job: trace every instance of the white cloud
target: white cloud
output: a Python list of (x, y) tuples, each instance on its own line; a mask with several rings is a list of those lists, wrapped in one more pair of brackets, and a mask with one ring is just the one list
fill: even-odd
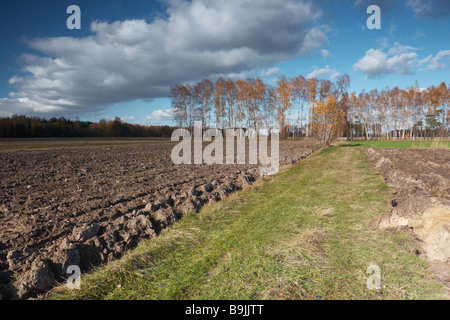
[(127, 20), (110, 23), (94, 21), (91, 26), (92, 35), (81, 38), (62, 37), (33, 39), (27, 44), (40, 55), (22, 55), (24, 76), (14, 76), (9, 83), (15, 87), (14, 95), (0, 101), (0, 114), (10, 112), (29, 114), (42, 114), (75, 115), (97, 112), (114, 103), (153, 98), (166, 97), (170, 87), (180, 82), (195, 81), (218, 75), (240, 74), (263, 68), (270, 68), (274, 63), (298, 56), (309, 55), (327, 43), (327, 27), (316, 25), (323, 11), (309, 0), (296, 1), (292, 0), (272, 1), (235, 0), (225, 1), (194, 0), (189, 1), (168, 1), (167, 18), (157, 17), (151, 22), (143, 20)]
[(418, 66), (421, 66), (428, 63), (432, 60), (433, 57), (430, 53), (430, 55), (423, 59), (419, 61), (418, 62)]
[(406, 7), (409, 7), (414, 13), (417, 18), (422, 19), (429, 19), (447, 16), (450, 15), (450, 1), (446, 0), (406, 0)]
[(324, 68), (320, 68), (322, 69), (315, 68), (311, 73), (307, 75), (307, 78), (311, 78), (328, 77), (331, 79), (337, 78), (340, 74), (336, 69), (330, 69), (328, 65)]
[(395, 33), (398, 27), (397, 26), (397, 25), (391, 23), (389, 27), (389, 35), (392, 37), (394, 33)]
[(371, 78), (383, 75), (396, 73), (401, 75), (413, 73), (412, 68), (417, 55), (414, 51), (418, 49), (409, 46), (405, 46), (395, 43), (393, 47), (386, 53), (379, 49), (371, 49), (367, 50), (364, 57), (354, 64), (354, 69), (363, 72), (366, 76), (366, 78)]
[(151, 121), (149, 122), (156, 121), (170, 121), (174, 119), (174, 116), (173, 109), (160, 109), (153, 111), (150, 115), (145, 118), (146, 121)]
[(325, 59), (330, 58), (331, 56), (330, 52), (329, 51), (325, 49), (321, 49), (319, 53), (320, 53), (321, 56)]
[(409, 46), (399, 44), (401, 43), (395, 42), (393, 47), (388, 50), (388, 55), (400, 55), (405, 53), (409, 53), (411, 51), (416, 51), (419, 49)]
[[(261, 78), (274, 76), (279, 74), (281, 71), (281, 69), (277, 67), (269, 67), (271, 68), (261, 69), (263, 70), (253, 69), (248, 71), (236, 72), (221, 73), (212, 75), (213, 80), (214, 79), (218, 79), (220, 77), (233, 80), (236, 81), (241, 79), (254, 78), (261, 77)], [(195, 83), (190, 83), (193, 84)]]
[(391, 9), (397, 8), (399, 7), (398, 0), (356, 0), (353, 5), (354, 8), (359, 8), (364, 11), (365, 14), (367, 7), (371, 5), (375, 5), (379, 6), (383, 13), (384, 12), (388, 11)]
[(416, 39), (420, 39), (426, 37), (425, 33), (424, 33), (420, 31), (415, 31), (417, 32), (413, 35), (413, 39), (418, 40)]
[(120, 118), (122, 122), (131, 123), (135, 122), (135, 120), (136, 120), (134, 116), (124, 116), (120, 117)]
[(282, 71), (277, 67), (271, 67), (273, 68), (269, 68), (269, 69), (262, 72), (261, 73), (261, 77), (268, 77), (279, 74)]
[(366, 74), (366, 78), (373, 78), (378, 76), (396, 73), (400, 75), (409, 74), (414, 74), (414, 68), (422, 67), (419, 71), (428, 70), (435, 70), (448, 68), (450, 61), (450, 50), (441, 50), (434, 56), (431, 54), (420, 60), (417, 59), (417, 55), (415, 51), (420, 50), (416, 48), (395, 42), (393, 47), (384, 52), (383, 48), (379, 49), (371, 49), (367, 50), (364, 57), (354, 64), (353, 68)]
[(417, 65), (421, 66), (426, 64), (425, 70), (432, 70), (443, 69), (447, 68), (448, 64), (450, 61), (450, 50), (442, 50), (437, 53), (435, 57), (431, 55), (419, 61)]
[(384, 37), (379, 37), (381, 38), (377, 38), (376, 41), (378, 45), (378, 47), (381, 51), (382, 50), (388, 47), (389, 43), (389, 42), (388, 38)]

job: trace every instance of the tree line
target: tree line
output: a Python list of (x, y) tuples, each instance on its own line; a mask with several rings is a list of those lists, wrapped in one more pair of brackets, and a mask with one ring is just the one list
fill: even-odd
[(416, 85), (406, 89), (392, 88), (387, 87), (380, 91), (376, 89), (367, 92), (363, 91), (358, 94), (354, 93), (350, 96), (348, 118), (350, 129), (349, 133), (351, 137), (363, 137), (367, 139), (401, 139), (434, 138), (438, 137), (449, 138), (450, 114), (450, 88), (444, 81), (438, 86), (431, 86), (427, 88), (420, 88), (416, 81)]
[(237, 128), (277, 130), (282, 138), (292, 137), (296, 138), (315, 137), (327, 142), (338, 137), (373, 139), (393, 139), (449, 137), (449, 110), (450, 88), (443, 82), (438, 87), (420, 88), (417, 84), (413, 87), (405, 89), (387, 87), (381, 91), (374, 89), (369, 92), (353, 93), (348, 92), (351, 80), (349, 74), (343, 74), (335, 82), (314, 78), (306, 78), (301, 75), (291, 78), (282, 75), (275, 85), (264, 83), (261, 78), (241, 80), (219, 78), (214, 82), (208, 79), (192, 84), (178, 84), (172, 87), (170, 93), (171, 103), (177, 126), (192, 130), (195, 121), (201, 121), (204, 128)]
[(0, 118), (0, 138), (37, 138), (60, 137), (161, 137), (170, 138), (172, 133), (175, 128), (168, 126), (147, 126), (136, 124), (123, 123), (117, 116), (114, 120), (107, 120), (103, 119), (97, 122), (74, 120), (68, 120), (63, 117), (59, 118), (54, 117), (48, 120), (38, 117), (31, 117), (15, 115), (11, 117), (4, 117)]

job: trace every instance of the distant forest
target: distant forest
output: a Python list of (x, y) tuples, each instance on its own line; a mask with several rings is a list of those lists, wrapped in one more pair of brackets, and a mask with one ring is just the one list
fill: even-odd
[(167, 126), (147, 126), (136, 124), (123, 123), (117, 116), (114, 120), (105, 120), (103, 119), (98, 122), (83, 121), (77, 120), (74, 121), (63, 118), (52, 118), (48, 120), (36, 117), (19, 116), (15, 115), (11, 117), (0, 117), (0, 138), (27, 138), (68, 137), (159, 137), (170, 138), (172, 133), (175, 128)]

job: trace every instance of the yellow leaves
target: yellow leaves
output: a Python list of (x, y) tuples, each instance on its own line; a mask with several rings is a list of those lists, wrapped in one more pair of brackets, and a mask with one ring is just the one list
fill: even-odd
[(318, 101), (313, 109), (313, 132), (318, 135), (321, 140), (326, 141), (330, 141), (337, 133), (338, 128), (341, 121), (344, 116), (344, 112), (339, 107), (334, 96), (335, 95), (330, 94), (324, 101)]

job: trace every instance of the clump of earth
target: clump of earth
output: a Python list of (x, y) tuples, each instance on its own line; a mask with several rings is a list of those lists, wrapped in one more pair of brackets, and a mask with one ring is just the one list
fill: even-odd
[[(257, 180), (261, 174), (261, 166), (247, 164), (239, 165), (176, 165), (170, 160), (174, 143), (144, 145), (48, 150), (0, 153), (1, 166), (0, 177), (0, 293), (12, 299), (25, 299), (41, 297), (58, 282), (62, 281), (68, 276), (67, 270), (70, 265), (79, 266), (82, 272), (120, 257), (126, 252), (137, 245), (140, 240), (157, 236), (161, 231), (181, 218), (188, 212), (197, 212), (208, 202), (219, 201), (230, 193), (241, 189)], [(280, 166), (286, 166), (309, 156), (314, 151), (306, 142), (280, 142)]]
[(421, 248), (418, 252), (426, 258), (438, 276), (449, 289), (450, 287), (450, 150), (446, 149), (380, 149), (372, 147), (367, 150), (368, 156), (375, 166), (384, 176), (387, 183), (395, 189), (391, 211), (380, 216), (373, 223), (375, 227), (386, 230), (393, 230), (401, 228), (407, 228), (413, 231), (420, 242)]

